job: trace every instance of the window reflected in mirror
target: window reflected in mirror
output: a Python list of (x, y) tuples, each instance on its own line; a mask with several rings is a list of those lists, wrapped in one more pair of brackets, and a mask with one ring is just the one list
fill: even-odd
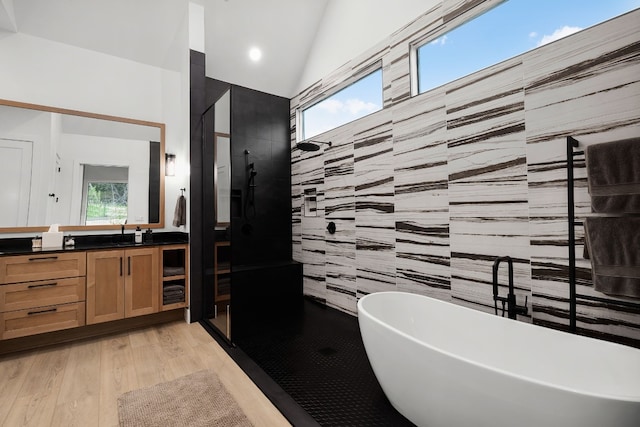
[(129, 167), (84, 165), (83, 191), (81, 216), (83, 225), (123, 224), (128, 218), (128, 179)]

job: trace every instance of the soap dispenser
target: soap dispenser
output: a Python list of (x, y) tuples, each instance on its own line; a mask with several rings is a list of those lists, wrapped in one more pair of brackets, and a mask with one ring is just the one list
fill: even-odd
[(142, 232), (140, 227), (138, 225), (135, 230), (135, 243), (138, 244), (142, 243)]

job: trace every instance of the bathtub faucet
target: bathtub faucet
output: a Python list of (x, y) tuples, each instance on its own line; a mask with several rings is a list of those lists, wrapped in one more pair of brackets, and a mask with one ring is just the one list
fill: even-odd
[[(513, 260), (508, 256), (496, 258), (493, 265), (493, 296), (496, 316), (498, 313), (498, 301), (502, 302), (502, 317), (504, 317), (506, 304), (506, 310), (510, 319), (516, 319), (518, 314), (523, 315), (528, 315), (528, 310), (527, 303), (528, 297), (525, 295), (525, 302), (524, 306), (517, 305), (514, 291), (513, 276)], [(507, 297), (502, 297), (498, 295), (498, 272), (499, 266), (502, 261), (506, 261), (508, 265), (509, 281)]]

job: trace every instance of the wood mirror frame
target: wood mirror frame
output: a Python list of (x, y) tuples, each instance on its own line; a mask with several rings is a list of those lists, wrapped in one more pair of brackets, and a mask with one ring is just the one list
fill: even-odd
[[(165, 212), (164, 214), (165, 196), (165, 124), (121, 117), (87, 112), (54, 107), (8, 100), (0, 99), (0, 106), (14, 107), (31, 110), (69, 115), (143, 126), (153, 127), (159, 129), (159, 135), (160, 151), (158, 173), (159, 173), (158, 216), (158, 222), (152, 223), (130, 223), (124, 227), (128, 229), (133, 229), (139, 226), (142, 228), (164, 228)], [(60, 231), (81, 231), (104, 230), (121, 230), (121, 224), (83, 225), (67, 225), (61, 224)], [(42, 224), (44, 225), (9, 227), (4, 227), (0, 226), (0, 233), (29, 233), (47, 231), (50, 224)]]

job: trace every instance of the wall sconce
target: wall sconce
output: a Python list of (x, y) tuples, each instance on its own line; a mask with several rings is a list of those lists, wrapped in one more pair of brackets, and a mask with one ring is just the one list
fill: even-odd
[(174, 154), (170, 154), (166, 153), (165, 156), (165, 176), (175, 176), (176, 164), (176, 155)]

